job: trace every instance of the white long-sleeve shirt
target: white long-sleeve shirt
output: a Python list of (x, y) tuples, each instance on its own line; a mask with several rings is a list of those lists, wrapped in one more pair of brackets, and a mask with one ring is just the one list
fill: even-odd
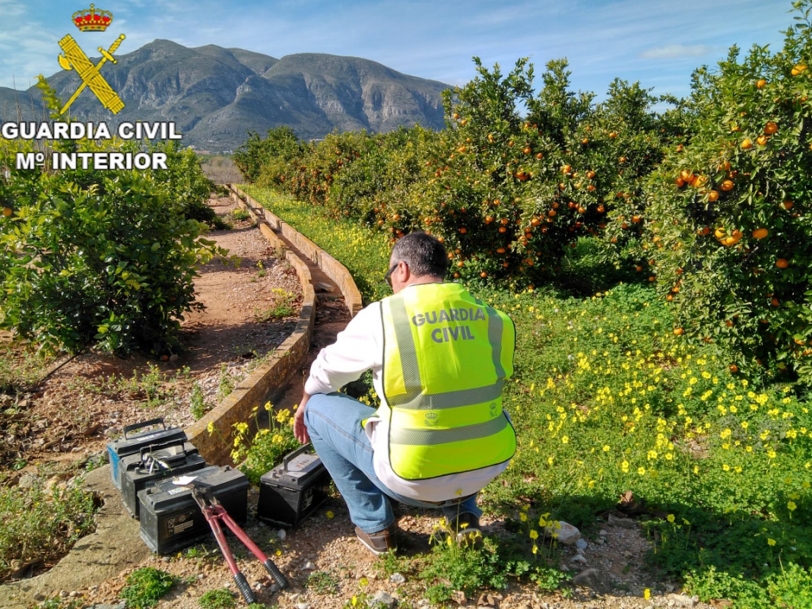
[[(382, 369), (384, 348), (381, 302), (374, 302), (360, 311), (337, 336), (336, 342), (322, 349), (313, 363), (304, 389), (307, 394), (330, 393), (359, 378), (364, 371), (372, 370), (373, 386), (382, 403), (386, 404), (383, 389)], [(373, 462), (376, 474), (381, 482), (397, 494), (422, 501), (437, 502), (470, 495), (480, 490), (493, 478), (506, 469), (507, 462), (468, 472), (443, 476), (426, 480), (407, 480), (395, 475), (389, 462), (388, 423), (373, 415), (366, 421), (365, 430), (373, 448)], [(411, 285), (403, 289), (412, 289)]]

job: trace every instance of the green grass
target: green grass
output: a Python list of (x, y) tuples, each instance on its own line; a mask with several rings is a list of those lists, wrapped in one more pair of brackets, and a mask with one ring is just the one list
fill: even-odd
[[(648, 286), (619, 284), (605, 291), (577, 298), (549, 288), (512, 293), (508, 289), (468, 286), (480, 297), (508, 313), (517, 324), (515, 375), (505, 390), (504, 401), (518, 432), (519, 449), (507, 472), (481, 494), (482, 506), (516, 526), (525, 543), (495, 550), (504, 573), (523, 576), (542, 585), (555, 580), (532, 552), (534, 528), (527, 526), (541, 518), (566, 520), (589, 533), (601, 511), (615, 507), (622, 493), (631, 491), (634, 499), (646, 508), (641, 519), (655, 549), (648, 563), (664, 576), (681, 578), (688, 592), (706, 600), (727, 597), (740, 607), (778, 607), (784, 598), (799, 603), (812, 581), (812, 436), (811, 405), (800, 388), (789, 385), (760, 386), (727, 368), (728, 361), (709, 345), (694, 345), (674, 334), (672, 313)], [(316, 209), (255, 187), (245, 190), (349, 267), (367, 303), (391, 293), (381, 280), (390, 249), (385, 237), (347, 222), (326, 217)], [(570, 266), (587, 279), (577, 284), (600, 286), (600, 272), (590, 263), (588, 245), (578, 248)], [(498, 581), (492, 555), (475, 560), (484, 585)], [(441, 550), (433, 560), (446, 572), (454, 572)], [(438, 588), (431, 594), (438, 599), (447, 592)]]
[(199, 606), (204, 609), (229, 609), (238, 606), (233, 593), (226, 589), (222, 588), (208, 591), (201, 596), (198, 600)]
[(6, 580), (16, 569), (29, 563), (47, 564), (66, 554), (77, 540), (95, 529), (93, 517), (97, 507), (92, 494), (82, 490), (78, 482), (69, 484), (65, 489), (55, 486), (47, 489), (42, 478), (37, 478), (30, 488), (0, 486), (0, 541), (0, 581)]
[(121, 596), (126, 602), (128, 608), (137, 609), (146, 609), (157, 604), (158, 600), (169, 592), (175, 583), (175, 578), (167, 572), (151, 567), (145, 567), (134, 570), (127, 578), (126, 585), (122, 590)]
[[(388, 296), (391, 292), (383, 278), (387, 270), (390, 249), (385, 235), (373, 233), (351, 222), (329, 218), (323, 210), (298, 202), (287, 195), (248, 185), (240, 187), (249, 195), (282, 218), (298, 231), (320, 245), (324, 250), (338, 258), (350, 271), (366, 303)], [(335, 226), (340, 226), (340, 230), (333, 230)]]

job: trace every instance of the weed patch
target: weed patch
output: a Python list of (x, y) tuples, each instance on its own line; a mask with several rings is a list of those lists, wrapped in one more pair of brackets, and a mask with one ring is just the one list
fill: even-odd
[(151, 567), (144, 567), (136, 570), (127, 577), (126, 585), (122, 590), (121, 598), (127, 602), (127, 607), (134, 609), (147, 609), (154, 606), (160, 598), (167, 594), (175, 583), (174, 577), (168, 573)]
[(45, 565), (64, 555), (78, 539), (94, 530), (93, 515), (97, 508), (93, 494), (82, 490), (77, 480), (62, 488), (55, 486), (47, 487), (41, 479), (37, 478), (31, 487), (0, 487), (0, 512), (4, 515), (0, 522), (0, 581), (6, 580), (17, 570), (29, 564)]

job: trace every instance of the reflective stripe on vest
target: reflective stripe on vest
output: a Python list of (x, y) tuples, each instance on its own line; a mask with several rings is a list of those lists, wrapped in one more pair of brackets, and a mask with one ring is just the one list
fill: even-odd
[(479, 469), (507, 461), (515, 452), (515, 432), (502, 411), (501, 394), (505, 379), (511, 375), (515, 333), (510, 317), (476, 300), (457, 283), (433, 283), (412, 286), (382, 301), (384, 341), (383, 388), (387, 405), (379, 408), (378, 415), (389, 422), (389, 454), (391, 469), (403, 479), (416, 480)]

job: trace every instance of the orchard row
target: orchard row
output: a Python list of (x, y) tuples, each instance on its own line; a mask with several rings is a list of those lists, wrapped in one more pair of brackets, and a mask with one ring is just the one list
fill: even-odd
[(395, 239), (415, 229), (430, 232), (446, 243), (453, 278), (535, 286), (560, 275), (568, 251), (584, 239), (599, 244), (603, 259), (637, 274), (675, 306), (675, 333), (717, 345), (731, 361), (731, 370), (764, 366), (775, 372), (792, 371), (812, 380), (812, 292), (809, 270), (812, 265), (812, 224), (808, 215), (812, 190), (812, 71), (806, 68), (812, 55), (809, 0), (794, 3), (801, 17), (785, 34), (784, 48), (776, 54), (756, 45), (742, 60), (735, 46), (715, 70), (696, 69), (689, 98), (656, 97), (638, 84), (614, 80), (604, 101), (596, 104), (594, 94), (571, 91), (566, 60), (549, 61), (538, 94), (534, 92), (533, 67), (522, 58), (509, 73), (486, 68), (475, 58), (478, 76), (467, 85), (444, 94), (447, 129), (437, 133), (416, 127), (378, 136), (359, 133), (332, 134), (319, 143), (300, 143), (289, 128), (274, 129), (264, 139), (254, 134), (234, 157), (247, 180), (289, 191), (301, 201), (326, 208), (331, 214), (352, 218)]

